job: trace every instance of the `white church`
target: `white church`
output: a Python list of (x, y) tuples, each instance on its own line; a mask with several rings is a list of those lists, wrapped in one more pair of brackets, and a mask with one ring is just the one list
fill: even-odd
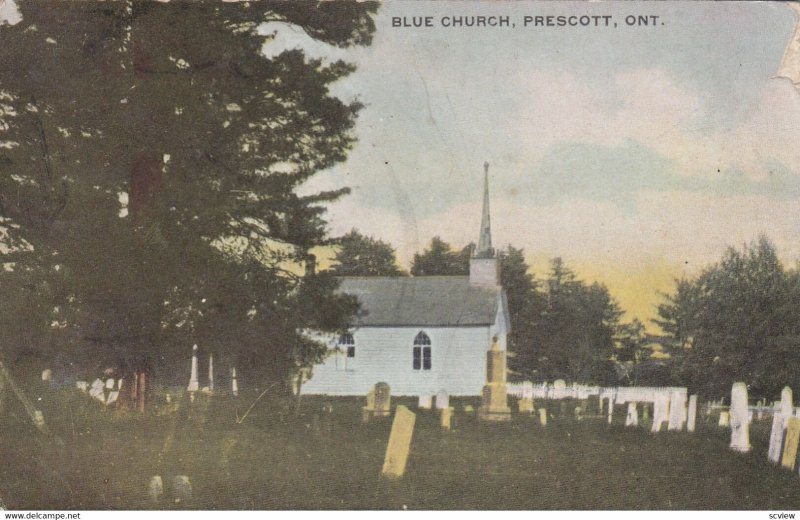
[(341, 279), (340, 291), (357, 296), (363, 311), (355, 318), (349, 333), (330, 339), (328, 356), (322, 363), (314, 366), (309, 380), (304, 383), (301, 390), (303, 394), (348, 395), (364, 395), (378, 382), (388, 382), (393, 395), (416, 396), (444, 391), (451, 395), (479, 395), (486, 381), (487, 353), (495, 336), (500, 350), (506, 352), (506, 338), (510, 328), (507, 298), (500, 284), (499, 260), (492, 247), (491, 240), (487, 162), (484, 166), (484, 197), (479, 242), (470, 263), (469, 276), (383, 277), (345, 277)]

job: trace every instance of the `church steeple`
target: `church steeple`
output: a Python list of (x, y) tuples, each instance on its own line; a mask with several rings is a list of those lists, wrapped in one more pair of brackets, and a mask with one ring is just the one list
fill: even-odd
[(470, 260), (470, 284), (481, 286), (495, 287), (500, 285), (500, 280), (499, 263), (492, 246), (490, 217), (489, 198), (488, 169), (489, 165), (487, 161), (484, 165), (484, 184), (483, 205), (479, 240), (473, 256)]
[(488, 174), (489, 162), (484, 162), (484, 186), (483, 203), (481, 223), (478, 245), (474, 255), (479, 258), (490, 258), (494, 256), (494, 251), (492, 247), (491, 234), (490, 210)]

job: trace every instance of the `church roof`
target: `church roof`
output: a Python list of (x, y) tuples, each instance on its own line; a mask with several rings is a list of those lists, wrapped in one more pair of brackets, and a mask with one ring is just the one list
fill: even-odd
[(503, 302), (504, 294), (500, 287), (480, 287), (469, 284), (469, 276), (428, 276), (422, 277), (342, 277), (339, 291), (358, 297), (362, 307), (361, 314), (355, 320), (354, 326), (481, 326), (495, 323), (499, 306)]

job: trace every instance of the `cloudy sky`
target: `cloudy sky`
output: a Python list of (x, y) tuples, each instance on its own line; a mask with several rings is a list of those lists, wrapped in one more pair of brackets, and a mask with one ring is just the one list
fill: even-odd
[[(356, 62), (358, 71), (335, 86), (337, 95), (365, 103), (356, 131), (359, 140), (347, 162), (314, 178), (305, 191), (351, 186), (354, 193), (330, 208), (330, 232), (341, 235), (352, 228), (394, 244), (403, 265), (436, 234), (458, 247), (478, 239), (483, 163), (489, 161), (494, 243), (524, 248), (537, 276), (544, 274), (549, 257), (562, 256), (585, 280), (604, 282), (631, 317), (653, 318), (659, 291), (670, 291), (675, 276), (690, 275), (721, 256), (727, 246), (739, 246), (765, 232), (776, 244), (783, 259), (792, 266), (800, 257), (800, 95), (788, 80), (774, 78), (795, 26), (794, 12), (785, 4), (765, 2), (536, 3), (521, 1), (464, 2), (391, 1), (380, 7), (373, 46), (336, 52), (310, 41), (302, 31), (279, 25), (263, 26), (263, 32), (277, 34), (264, 48), (267, 55), (295, 45), (321, 56)], [(523, 27), (524, 16), (612, 16), (610, 27)], [(443, 28), (442, 16), (507, 16), (517, 27)], [(391, 27), (393, 17), (432, 16), (432, 28)], [(625, 18), (658, 16), (656, 25), (628, 27)], [(13, 2), (0, 0), (0, 18), (14, 22)]]
[[(339, 94), (366, 103), (357, 127), (358, 143), (345, 164), (317, 178), (308, 190), (349, 184), (355, 192), (330, 210), (331, 231), (342, 234), (353, 227), (394, 244), (404, 265), (436, 234), (459, 247), (478, 238), (483, 161), (489, 161), (494, 243), (524, 248), (538, 276), (546, 269), (546, 258), (561, 256), (586, 279), (604, 282), (632, 317), (652, 318), (658, 290), (670, 290), (673, 277), (691, 273), (720, 257), (728, 245), (738, 246), (766, 232), (792, 266), (800, 257), (800, 95), (788, 80), (773, 78), (796, 25), (792, 9), (777, 3), (664, 3), (391, 2), (380, 9), (373, 46), (340, 54), (358, 64), (358, 72), (336, 87)], [(522, 27), (525, 15), (611, 15), (618, 27)], [(441, 28), (441, 16), (508, 15), (515, 28)], [(433, 16), (433, 28), (395, 28), (391, 17)], [(628, 27), (624, 21), (627, 15), (659, 16), (656, 27)]]

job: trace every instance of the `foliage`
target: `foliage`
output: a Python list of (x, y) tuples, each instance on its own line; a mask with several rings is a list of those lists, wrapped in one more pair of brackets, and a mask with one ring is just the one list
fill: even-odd
[[(231, 342), (220, 339), (221, 330), (232, 337), (249, 337), (247, 348), (270, 349), (280, 371), (291, 370), (294, 362), (307, 363), (315, 354), (296, 356), (299, 297), (308, 282), (292, 274), (289, 264), (305, 261), (309, 248), (327, 243), (324, 218), (325, 203), (346, 194), (346, 189), (301, 196), (295, 190), (315, 173), (344, 160), (355, 139), (352, 130), (360, 103), (345, 103), (330, 94), (329, 85), (353, 71), (352, 65), (308, 57), (298, 48), (269, 56), (261, 51), (275, 36), (258, 31), (263, 22), (285, 23), (302, 29), (313, 38), (341, 47), (371, 42), (375, 2), (148, 2), (52, 2), (29, 0), (18, 2), (23, 21), (0, 29), (0, 215), (15, 251), (8, 255), (17, 267), (0, 278), (3, 287), (32, 287), (42, 316), (29, 324), (34, 327), (50, 327), (45, 315), (58, 311), (59, 350), (70, 348), (145, 366), (159, 359), (184, 355), (193, 342), (227, 349)], [(22, 300), (5, 304), (17, 310), (2, 321), (29, 320)], [(23, 343), (23, 336), (6, 339), (5, 346)]]
[(465, 248), (460, 252), (453, 251), (450, 245), (442, 240), (439, 236), (432, 238), (428, 248), (424, 250), (422, 254), (416, 253), (412, 259), (411, 274), (414, 276), (430, 276), (443, 275), (447, 276), (458, 275), (465, 275), (469, 274), (469, 264), (470, 250), (469, 246)]
[(338, 240), (339, 248), (335, 254), (333, 264), (330, 271), (337, 276), (401, 276), (406, 274), (398, 267), (394, 248), (389, 244), (377, 239), (360, 234), (357, 230), (353, 229)]
[(800, 322), (796, 319), (800, 296), (800, 274), (795, 270), (784, 269), (771, 242), (763, 235), (755, 242), (746, 245), (740, 250), (729, 248), (719, 262), (706, 268), (694, 279), (676, 280), (676, 291), (658, 309), (660, 319), (656, 321), (681, 348), (675, 362), (676, 373), (682, 383), (709, 396), (728, 396), (733, 381), (745, 381), (755, 396), (777, 397), (781, 388), (800, 378)]

